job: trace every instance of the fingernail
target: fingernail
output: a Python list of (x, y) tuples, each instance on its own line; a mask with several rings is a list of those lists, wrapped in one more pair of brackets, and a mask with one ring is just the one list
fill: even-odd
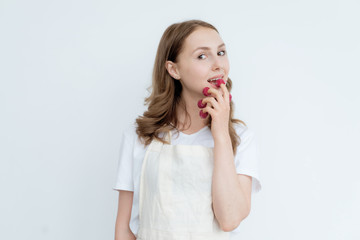
[(225, 84), (224, 80), (222, 79), (218, 79), (216, 82), (216, 86), (219, 87), (220, 87), (221, 84)]
[(231, 93), (230, 95), (229, 93), (229, 101), (231, 101), (232, 97)]
[(204, 104), (202, 103), (202, 99), (200, 99), (197, 104), (199, 108), (203, 108), (206, 107), (207, 104), (206, 103)]
[(208, 93), (209, 87), (205, 87), (203, 90), (203, 94), (206, 96), (207, 96), (211, 95)]
[(199, 113), (199, 114), (201, 118), (205, 119), (208, 115), (208, 112), (206, 112), (204, 113), (201, 109)]

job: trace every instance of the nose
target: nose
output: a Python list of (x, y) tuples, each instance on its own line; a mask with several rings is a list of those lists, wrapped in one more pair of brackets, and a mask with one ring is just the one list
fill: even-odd
[(218, 57), (215, 57), (212, 65), (212, 70), (216, 71), (219, 70), (223, 69), (223, 64), (222, 60)]

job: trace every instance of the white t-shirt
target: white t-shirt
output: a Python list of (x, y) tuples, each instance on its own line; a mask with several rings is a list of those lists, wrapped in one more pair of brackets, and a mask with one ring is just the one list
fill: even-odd
[[(148, 147), (141, 143), (135, 131), (135, 125), (130, 125), (122, 134), (120, 148), (120, 157), (118, 165), (117, 176), (113, 190), (125, 190), (134, 192), (130, 223), (130, 229), (135, 234), (137, 233), (139, 225), (139, 195), (141, 168), (145, 153)], [(237, 151), (234, 159), (237, 173), (240, 174), (244, 174), (252, 177), (252, 194), (261, 191), (261, 186), (259, 172), (258, 147), (254, 133), (247, 127), (242, 124), (234, 124), (235, 129), (241, 141), (240, 145), (237, 147)], [(214, 143), (210, 128), (207, 126), (192, 134), (185, 134), (180, 131), (178, 135), (175, 129), (173, 130), (171, 136), (172, 136), (171, 145), (200, 145), (213, 148), (214, 147)], [(239, 232), (240, 225), (231, 232), (230, 239), (235, 239), (236, 233)], [(159, 137), (163, 137), (164, 134), (160, 134)]]

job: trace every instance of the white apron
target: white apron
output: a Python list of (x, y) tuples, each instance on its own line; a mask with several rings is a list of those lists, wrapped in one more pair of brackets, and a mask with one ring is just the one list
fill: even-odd
[(213, 149), (198, 145), (171, 145), (171, 131), (167, 136), (170, 144), (165, 144), (155, 139), (151, 143), (146, 151), (141, 171), (140, 181), (139, 204), (139, 229), (136, 235), (136, 240), (230, 240), (230, 232), (225, 232), (221, 230), (212, 210), (212, 200), (211, 191), (213, 167)]

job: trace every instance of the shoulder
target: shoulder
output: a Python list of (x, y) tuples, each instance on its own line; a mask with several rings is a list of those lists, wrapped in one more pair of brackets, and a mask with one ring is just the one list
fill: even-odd
[(122, 135), (126, 137), (133, 137), (137, 135), (136, 132), (136, 128), (135, 124), (131, 123), (128, 123), (124, 125), (124, 128), (122, 132)]
[(239, 137), (240, 142), (237, 148), (237, 153), (238, 153), (245, 150), (246, 149), (248, 149), (256, 147), (257, 144), (256, 133), (251, 129), (247, 126), (241, 123), (236, 123), (234, 127), (236, 132)]
[(137, 133), (136, 132), (137, 127), (135, 123), (129, 123), (125, 125), (124, 124), (124, 129), (122, 132), (122, 137), (123, 141), (125, 141), (127, 145), (131, 145), (135, 152), (138, 150), (141, 151), (147, 148), (148, 147), (144, 145), (143, 141), (141, 141)]
[(127, 144), (134, 143), (137, 137), (136, 131), (136, 127), (135, 124), (129, 123), (127, 124), (125, 124), (123, 129), (121, 133), (121, 139), (127, 143)]

